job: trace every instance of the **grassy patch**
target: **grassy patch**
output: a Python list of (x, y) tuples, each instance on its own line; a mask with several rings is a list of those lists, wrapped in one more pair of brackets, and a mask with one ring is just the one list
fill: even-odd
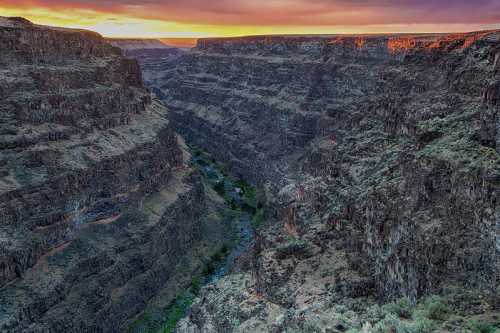
[[(415, 306), (411, 302), (408, 298), (401, 298), (385, 305), (381, 307), (376, 305), (368, 308), (362, 319), (370, 325), (371, 332), (378, 333), (385, 333), (389, 332), (398, 333), (428, 333), (433, 332), (442, 324), (446, 321), (451, 313), (447, 300), (439, 296), (431, 296)], [(489, 330), (484, 333), (493, 333)], [(478, 333), (483, 333), (479, 330)]]
[(433, 321), (426, 318), (417, 319), (417, 320), (410, 322), (403, 321), (393, 314), (389, 314), (381, 321), (376, 324), (373, 328), (373, 333), (385, 333), (389, 332), (400, 333), (431, 333), (436, 327), (436, 323)]
[(389, 303), (383, 306), (383, 310), (390, 313), (394, 314), (402, 318), (404, 318), (408, 319), (412, 317), (413, 311), (413, 307), (409, 299), (407, 298), (401, 298), (393, 302)]
[(500, 332), (500, 329), (494, 326), (493, 324), (485, 322), (475, 321), (471, 321), (468, 326), (471, 329), (473, 333), (496, 333)]
[(432, 296), (427, 298), (423, 303), (419, 305), (416, 312), (416, 316), (420, 318), (426, 318), (434, 320), (444, 320), (449, 316), (450, 310), (447, 301), (443, 298), (439, 296)]
[(425, 318), (418, 318), (413, 322), (406, 325), (407, 327), (407, 331), (410, 333), (426, 333), (433, 332), (437, 325), (435, 321)]

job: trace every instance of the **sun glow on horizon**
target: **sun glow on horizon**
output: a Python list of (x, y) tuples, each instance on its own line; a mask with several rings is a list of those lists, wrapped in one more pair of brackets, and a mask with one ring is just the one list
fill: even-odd
[[(338, 25), (264, 25), (206, 24), (189, 23), (136, 17), (125, 13), (102, 12), (91, 9), (77, 8), (62, 8), (57, 10), (39, 7), (16, 8), (12, 7), (3, 8), (0, 3), (0, 16), (21, 16), (37, 24), (65, 27), (69, 28), (84, 29), (95, 31), (106, 37), (117, 38), (156, 38), (161, 39), (172, 38), (232, 37), (250, 35), (331, 34), (357, 34), (380, 33), (398, 33), (457, 32), (490, 29), (500, 29), (500, 24), (492, 24), (488, 25), (480, 24), (394, 24)], [(129, 8), (131, 12), (134, 8)]]

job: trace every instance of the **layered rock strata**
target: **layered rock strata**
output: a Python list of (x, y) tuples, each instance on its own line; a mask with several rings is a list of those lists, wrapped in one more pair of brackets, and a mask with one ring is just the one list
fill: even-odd
[[(477, 33), (449, 35), (376, 36), (264, 37), (200, 40), (196, 48), (182, 57), (172, 77), (172, 68), (165, 65), (165, 76), (160, 80), (146, 80), (173, 112), (173, 122), (188, 141), (209, 152), (232, 173), (264, 188), (275, 207), (282, 235), (274, 237), (268, 229), (262, 230), (262, 242), (256, 254), (255, 269), (257, 294), (286, 307), (300, 302), (292, 291), (300, 282), (301, 253), (284, 262), (278, 250), (289, 237), (305, 242), (307, 248), (339, 247), (342, 253), (314, 264), (324, 268), (339, 288), (348, 294), (368, 293), (383, 298), (406, 296), (414, 300), (453, 284), (484, 289), (491, 300), (498, 299), (500, 158), (498, 105), (500, 34), (497, 30)], [(348, 265), (336, 272), (326, 269), (340, 255)], [(146, 77), (159, 69), (144, 65)]]
[(157, 88), (174, 75), (174, 71), (182, 56), (187, 53), (187, 49), (172, 47), (168, 46), (157, 40), (138, 40), (116, 39), (107, 40), (113, 45), (119, 48), (129, 57), (137, 59), (142, 68), (148, 68), (143, 71), (144, 80), (149, 83), (148, 88), (152, 90), (158, 97), (163, 97), (161, 89)]
[[(189, 157), (167, 119), (168, 111), (144, 88), (140, 68), (136, 60), (125, 58), (120, 50), (112, 46), (96, 33), (39, 26), (19, 18), (0, 18), (0, 320), (0, 332), (123, 332), (154, 298), (161, 294), (167, 304), (189, 281), (190, 272), (199, 268), (199, 261), (221, 242), (225, 231), (218, 220), (205, 214), (214, 206), (206, 196), (198, 173), (189, 166)], [(208, 241), (208, 248), (200, 250), (202, 241)]]

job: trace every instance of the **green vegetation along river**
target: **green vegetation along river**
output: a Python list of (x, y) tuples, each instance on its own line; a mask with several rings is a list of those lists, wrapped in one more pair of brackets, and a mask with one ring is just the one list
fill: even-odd
[(193, 163), (198, 168), (206, 182), (226, 201), (233, 213), (232, 225), (235, 231), (235, 242), (230, 246), (224, 246), (219, 252), (215, 253), (205, 265), (200, 276), (194, 277), (189, 288), (175, 300), (166, 312), (164, 324), (156, 333), (172, 333), (177, 323), (186, 315), (195, 298), (199, 293), (202, 286), (216, 281), (227, 274), (234, 265), (237, 258), (250, 248), (254, 239), (254, 228), (261, 224), (263, 219), (263, 208), (256, 198), (256, 190), (243, 181), (227, 176), (219, 165), (206, 154), (193, 148)]

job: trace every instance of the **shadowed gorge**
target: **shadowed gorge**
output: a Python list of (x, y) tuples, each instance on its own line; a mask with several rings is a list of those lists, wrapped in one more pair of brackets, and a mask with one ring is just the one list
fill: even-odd
[[(260, 187), (270, 201), (272, 223), (258, 234), (252, 267), (223, 279), (214, 290), (208, 288), (179, 332), (195, 332), (305, 330), (303, 320), (310, 321), (314, 332), (335, 326), (341, 316), (330, 302), (345, 305), (357, 314), (342, 324), (346, 329), (363, 320), (363, 312), (352, 304), (368, 310), (374, 299), (388, 300), (405, 296), (414, 303), (436, 293), (445, 293), (453, 303), (460, 293), (448, 290), (474, 290), (489, 300), (479, 312), (499, 304), (499, 150), (500, 145), (498, 105), (496, 98), (500, 67), (498, 61), (500, 32), (486, 32), (448, 35), (360, 36), (273, 36), (199, 40), (197, 47), (173, 62), (148, 56), (148, 50), (138, 51), (136, 56), (142, 64), (146, 83), (171, 111), (173, 125), (186, 139), (210, 153), (232, 173)], [(457, 326), (466, 329), (466, 322)]]
[(497, 333), (500, 328), (500, 31), (449, 34), (325, 35), (262, 36), (199, 39), (194, 49), (176, 48), (153, 39), (107, 39), (94, 32), (39, 26), (21, 18), (0, 18), (0, 332), (170, 332), (185, 333), (226, 332), (417, 333), (438, 332)]

